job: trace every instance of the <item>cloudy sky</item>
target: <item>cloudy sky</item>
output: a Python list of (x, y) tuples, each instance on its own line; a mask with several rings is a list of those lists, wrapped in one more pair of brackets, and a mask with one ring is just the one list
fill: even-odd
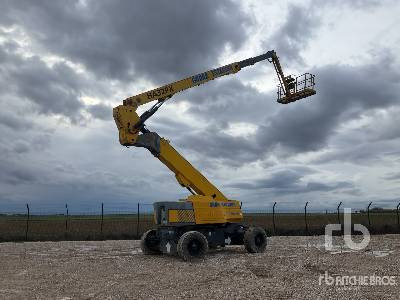
[(111, 108), (119, 105), (124, 98), (206, 70), (263, 53), (272, 49), (276, 50), (286, 73), (295, 75), (310, 71), (316, 75), (317, 95), (288, 105), (276, 104), (276, 78), (272, 65), (266, 62), (175, 96), (148, 122), (148, 128), (165, 137), (228, 197), (242, 201), (246, 209), (269, 209), (275, 200), (282, 209), (302, 209), (306, 200), (313, 209), (333, 209), (339, 200), (349, 207), (365, 207), (370, 200), (381, 206), (396, 206), (400, 199), (400, 64), (399, 1), (358, 0), (354, 1), (257, 1), (193, 1), (90, 1), (0, 1), (0, 211), (15, 211), (30, 203), (33, 211), (62, 210), (66, 202), (73, 211), (95, 211), (103, 201), (108, 210), (133, 209), (137, 202), (149, 203), (184, 198), (188, 193), (176, 183), (173, 174), (146, 150), (120, 146)]

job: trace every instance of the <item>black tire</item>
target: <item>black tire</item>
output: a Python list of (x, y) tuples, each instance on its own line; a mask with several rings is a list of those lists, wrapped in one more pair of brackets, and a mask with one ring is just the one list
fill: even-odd
[(262, 228), (258, 227), (251, 227), (246, 230), (246, 231), (244, 235), (244, 243), (246, 250), (250, 253), (261, 253), (265, 251), (267, 244), (267, 236), (265, 232)]
[(183, 260), (187, 261), (195, 259), (204, 257), (204, 256), (208, 249), (208, 242), (205, 236), (201, 233), (197, 231), (190, 231), (183, 234), (180, 238), (178, 242), (177, 249), (178, 254)]
[(161, 252), (159, 248), (160, 242), (156, 234), (156, 230), (152, 229), (147, 231), (142, 235), (140, 245), (143, 253), (147, 255), (151, 255), (160, 254)]

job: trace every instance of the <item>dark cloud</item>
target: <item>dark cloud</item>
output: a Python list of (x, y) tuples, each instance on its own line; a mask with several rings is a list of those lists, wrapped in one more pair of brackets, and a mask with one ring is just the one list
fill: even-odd
[(362, 143), (356, 145), (344, 146), (339, 149), (337, 149), (324, 153), (316, 158), (312, 159), (312, 164), (324, 164), (330, 162), (346, 162), (356, 164), (364, 164), (369, 161), (369, 162), (374, 161), (376, 162), (383, 158), (383, 153), (380, 152), (385, 148), (385, 144), (374, 144)]
[[(324, 152), (311, 160), (311, 163), (316, 164), (324, 164), (328, 162), (332, 162), (341, 163), (346, 162), (354, 164), (362, 165), (378, 163), (385, 159), (391, 159), (398, 160), (399, 154), (395, 152), (387, 152), (391, 150), (396, 151), (398, 148), (398, 139), (391, 140), (387, 140), (385, 136), (377, 134), (374, 132), (368, 136), (368, 130), (364, 130), (350, 131), (347, 136), (343, 137), (343, 134), (333, 137), (335, 139), (332, 143), (336, 146), (332, 148), (327, 148)], [(378, 120), (373, 120), (370, 125), (379, 128), (381, 125)]]
[[(400, 74), (391, 60), (383, 58), (372, 64), (359, 66), (330, 65), (315, 69), (312, 73), (317, 74), (317, 95), (294, 103), (282, 108), (279, 113), (268, 119), (259, 131), (259, 140), (264, 142), (264, 146), (279, 145), (296, 152), (314, 151), (323, 148), (341, 123), (352, 119), (356, 119), (369, 110), (380, 108), (386, 108), (399, 103), (399, 97), (396, 91), (400, 80)], [(375, 74), (372, 84), (370, 75)]]
[(258, 145), (254, 144), (252, 140), (242, 137), (234, 137), (219, 131), (214, 127), (212, 126), (204, 131), (196, 132), (191, 132), (187, 134), (183, 134), (176, 138), (175, 142), (184, 149), (189, 149), (199, 154), (203, 158), (210, 160), (217, 159), (215, 160), (220, 160), (225, 164), (236, 167), (241, 166), (249, 162), (263, 158), (262, 155), (258, 149)]
[(0, 111), (0, 124), (8, 127), (13, 130), (18, 130), (27, 129), (33, 127), (33, 122), (30, 121), (24, 118), (21, 118), (11, 113), (7, 113), (6, 111)]
[(358, 9), (370, 9), (380, 5), (387, 5), (395, 1), (391, 0), (358, 0), (348, 1), (344, 2), (340, 0), (332, 0), (328, 1), (322, 0), (318, 0), (313, 2), (312, 4), (319, 8), (324, 7), (333, 8), (331, 7), (342, 8), (346, 8), (348, 7)]
[(0, 163), (0, 170), (1, 168), (0, 177), (0, 181), (4, 184), (9, 184), (14, 186), (24, 184), (30, 184), (36, 182), (37, 178), (34, 170), (25, 167), (19, 163), (15, 161), (6, 160), (1, 158)]
[(29, 147), (28, 143), (21, 141), (17, 141), (14, 146), (13, 148), (13, 152), (14, 150), (15, 152), (21, 154), (19, 153), (24, 153), (29, 152)]
[(95, 118), (103, 120), (111, 120), (112, 118), (112, 107), (99, 103), (100, 104), (88, 105), (86, 108), (87, 111)]
[(291, 169), (279, 171), (273, 173), (264, 179), (253, 180), (250, 182), (240, 182), (227, 185), (234, 188), (252, 190), (272, 190), (274, 195), (284, 196), (289, 194), (300, 193), (323, 192), (330, 192), (334, 191), (339, 192), (354, 192), (354, 184), (351, 182), (342, 181), (330, 183), (326, 183), (314, 181), (306, 181), (303, 177), (308, 174), (313, 173), (312, 169), (305, 168), (303, 169)]
[(243, 189), (286, 189), (294, 187), (292, 186), (297, 186), (300, 182), (300, 180), (303, 176), (303, 174), (296, 172), (292, 170), (286, 170), (273, 173), (269, 178), (255, 180), (251, 182), (243, 182), (230, 185), (231, 187)]
[[(63, 115), (76, 122), (80, 116), (80, 111), (84, 105), (79, 99), (80, 91), (84, 84), (76, 73), (69, 67), (63, 63), (57, 63), (51, 67), (47, 66), (43, 60), (36, 56), (29, 57), (25, 58), (13, 52), (9, 52), (0, 46), (0, 56), (5, 60), (0, 66), (0, 77), (2, 81), (7, 83), (7, 90), (3, 92), (3, 98), (10, 94), (14, 94), (19, 101), (28, 100), (35, 104), (39, 113)], [(12, 121), (13, 117), (9, 116), (6, 122), (9, 126), (21, 126)]]
[(26, 183), (32, 183), (35, 181), (35, 177), (34, 174), (26, 172), (27, 171), (12, 170), (8, 172), (7, 173), (7, 177), (3, 180), (7, 183), (15, 184)]
[(302, 63), (303, 61), (301, 54), (302, 50), (307, 46), (309, 42), (315, 34), (320, 25), (320, 19), (316, 14), (312, 6), (308, 7), (297, 5), (290, 5), (288, 8), (288, 13), (286, 17), (286, 22), (265, 42), (265, 46), (272, 47), (277, 50), (278, 54), (283, 57), (286, 62)]
[(393, 105), (390, 109), (383, 111), (379, 111), (368, 117), (372, 120), (369, 124), (362, 127), (357, 134), (360, 135), (364, 134), (367, 140), (372, 143), (380, 141), (387, 141), (389, 142), (400, 138), (400, 129), (398, 125), (400, 122), (400, 105)]
[(190, 97), (188, 113), (193, 115), (197, 118), (206, 120), (221, 127), (226, 127), (229, 122), (243, 122), (256, 123), (263, 119), (265, 115), (273, 113), (276, 109), (275, 102), (276, 104), (276, 93), (264, 93), (260, 92), (254, 87), (245, 84), (237, 78), (230, 77), (208, 83), (200, 88), (196, 88), (178, 96), (178, 99)]
[[(25, 110), (24, 114), (28, 115), (35, 111), (41, 114), (62, 116), (74, 123), (81, 122), (84, 118), (82, 113), (84, 109), (93, 116), (92, 117), (104, 120), (111, 119), (112, 112), (112, 108), (103, 104), (89, 105), (86, 106), (79, 98), (84, 94), (96, 94), (96, 91), (90, 91), (97, 83), (78, 73), (64, 62), (59, 62), (50, 66), (38, 56), (33, 56), (25, 57), (18, 52), (23, 51), (16, 43), (9, 42), (14, 46), (0, 45), (0, 60), (4, 61), (0, 65), (0, 73), (1, 85), (5, 87), (0, 92), (1, 99), (5, 102), (9, 99), (16, 100), (16, 105), (26, 106), (19, 111)], [(0, 123), (15, 130), (20, 130), (34, 126), (34, 122), (30, 121), (26, 118), (17, 117), (17, 112), (11, 113), (5, 113), (3, 110), (0, 114)], [(27, 109), (28, 105), (22, 103), (27, 100), (34, 104), (33, 109)]]
[(366, 10), (375, 8), (381, 5), (389, 5), (395, 1), (391, 0), (384, 1), (372, 0), (343, 1), (337, 0), (329, 1), (322, 0), (312, 1), (307, 5), (288, 4), (287, 13), (284, 23), (267, 39), (263, 43), (264, 47), (270, 48), (272, 46), (285, 61), (294, 64), (304, 64), (302, 55), (304, 51), (315, 36), (320, 28), (324, 25), (322, 13), (324, 9), (331, 10), (349, 9), (356, 10)]
[(384, 176), (383, 179), (388, 180), (393, 180), (397, 181), (400, 180), (400, 172), (393, 172), (391, 173), (390, 173)]
[(99, 77), (133, 81), (137, 78), (146, 77), (155, 82), (168, 81), (206, 69), (215, 64), (226, 46), (237, 49), (246, 38), (246, 28), (252, 20), (240, 10), (238, 4), (228, 0), (218, 1), (155, 1), (87, 1), (83, 2), (41, 1), (34, 4), (28, 1), (9, 1), (3, 11), (4, 20), (7, 25), (16, 24), (21, 26), (38, 42), (52, 52), (80, 63)]

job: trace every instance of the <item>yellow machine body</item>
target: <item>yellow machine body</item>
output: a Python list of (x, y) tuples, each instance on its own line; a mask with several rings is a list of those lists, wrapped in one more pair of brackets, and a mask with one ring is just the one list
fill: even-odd
[(193, 195), (184, 200), (192, 204), (193, 209), (182, 209), (171, 207), (168, 211), (168, 224), (173, 225), (179, 223), (210, 224), (238, 223), (242, 221), (243, 217), (241, 209), (241, 203), (235, 200), (217, 201), (209, 196)]

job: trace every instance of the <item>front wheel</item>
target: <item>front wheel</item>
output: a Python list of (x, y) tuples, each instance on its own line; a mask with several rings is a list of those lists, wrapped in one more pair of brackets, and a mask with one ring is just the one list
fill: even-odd
[(159, 248), (160, 242), (157, 236), (156, 231), (157, 230), (152, 229), (147, 231), (142, 235), (140, 244), (141, 246), (142, 252), (147, 255), (158, 254), (162, 253), (161, 252)]
[(265, 251), (267, 244), (267, 236), (265, 232), (262, 228), (258, 227), (250, 227), (245, 231), (244, 238), (244, 243), (246, 250), (250, 253), (261, 253)]
[(188, 231), (181, 236), (178, 242), (177, 249), (178, 254), (183, 260), (188, 261), (194, 259), (203, 257), (207, 251), (208, 247), (208, 242), (205, 236), (201, 233), (197, 231)]

